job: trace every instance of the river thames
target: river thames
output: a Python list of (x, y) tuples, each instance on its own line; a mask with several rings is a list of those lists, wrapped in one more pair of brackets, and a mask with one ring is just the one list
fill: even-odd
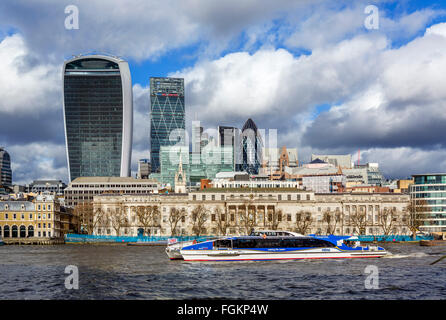
[[(388, 244), (381, 245), (393, 254), (388, 257), (377, 259), (344, 259), (248, 262), (196, 262), (170, 261), (164, 251), (165, 247), (144, 247), (113, 245), (6, 246), (0, 247), (0, 299), (247, 299), (266, 299), (270, 300), (285, 299), (315, 299), (319, 300), (346, 299), (446, 299), (446, 260), (429, 265), (446, 253), (446, 246), (430, 247), (421, 247), (417, 244)], [(65, 288), (65, 268), (69, 265), (77, 266), (79, 273), (79, 290), (69, 290)], [(367, 289), (365, 283), (368, 276), (366, 269), (368, 265), (376, 266), (378, 273), (378, 289)]]

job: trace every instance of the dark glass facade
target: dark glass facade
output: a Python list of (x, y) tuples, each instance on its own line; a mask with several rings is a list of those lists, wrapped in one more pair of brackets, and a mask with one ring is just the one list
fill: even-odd
[(184, 79), (180, 78), (168, 78), (152, 77), (150, 80), (150, 116), (151, 122), (150, 133), (151, 155), (152, 172), (160, 172), (160, 146), (171, 146), (177, 144), (178, 140), (171, 142), (169, 138), (172, 131), (176, 129), (181, 129), (185, 130), (185, 116), (184, 93)]
[(263, 145), (261, 137), (255, 124), (252, 119), (248, 119), (244, 125), (242, 129), (240, 140), (240, 146), (239, 157), (236, 167), (237, 171), (244, 171), (250, 174), (258, 174), (262, 159), (262, 149)]
[(5, 186), (11, 186), (12, 184), (12, 178), (11, 161), (9, 153), (4, 149), (0, 147), (0, 185)]
[(123, 134), (123, 92), (121, 74), (118, 64), (109, 60), (93, 58), (77, 59), (66, 64), (64, 75), (64, 104), (67, 150), (69, 162), (70, 180), (74, 180), (78, 177), (95, 176), (120, 176)]

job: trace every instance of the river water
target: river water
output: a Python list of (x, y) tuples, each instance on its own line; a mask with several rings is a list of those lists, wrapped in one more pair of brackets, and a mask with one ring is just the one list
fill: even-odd
[[(430, 247), (421, 247), (416, 244), (390, 244), (381, 245), (393, 254), (388, 257), (377, 259), (340, 259), (250, 262), (196, 262), (170, 261), (164, 252), (164, 247), (141, 247), (117, 245), (79, 245), (39, 246), (0, 246), (0, 299), (248, 299), (325, 299), (446, 299), (446, 259), (433, 265), (429, 265), (446, 253), (446, 246)], [(65, 289), (65, 267), (69, 265), (77, 266), (79, 273), (79, 288), (75, 290)], [(365, 288), (370, 274), (365, 272), (368, 265), (376, 266), (378, 278), (378, 288), (372, 289)]]

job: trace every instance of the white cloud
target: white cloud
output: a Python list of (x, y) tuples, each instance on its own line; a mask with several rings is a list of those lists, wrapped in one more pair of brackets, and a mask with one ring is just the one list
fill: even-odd
[(7, 150), (11, 157), (12, 162), (11, 166), (13, 173), (13, 184), (26, 184), (36, 179), (60, 179), (64, 181), (68, 181), (68, 173), (66, 163), (66, 155), (65, 146), (51, 143), (39, 144), (41, 143), (31, 143), (27, 144), (10, 146)]
[(0, 43), (0, 76), (0, 114), (14, 114), (28, 112), (26, 113), (35, 114), (45, 110), (54, 110), (60, 101), (61, 76), (59, 67), (48, 64), (37, 64), (33, 61), (33, 57), (21, 35), (17, 34), (4, 38)]

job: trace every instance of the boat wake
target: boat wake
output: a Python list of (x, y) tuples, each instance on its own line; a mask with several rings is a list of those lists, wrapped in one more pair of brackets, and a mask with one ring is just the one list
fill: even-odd
[(390, 252), (389, 251), (387, 255), (382, 257), (384, 259), (391, 259), (410, 258), (419, 258), (426, 257), (429, 255), (424, 252), (416, 252), (408, 254), (393, 254)]

